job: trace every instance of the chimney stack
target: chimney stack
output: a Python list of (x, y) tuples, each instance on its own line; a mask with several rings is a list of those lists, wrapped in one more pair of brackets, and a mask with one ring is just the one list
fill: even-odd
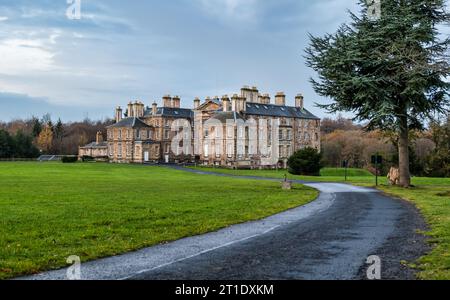
[(276, 94), (275, 99), (275, 104), (281, 106), (286, 106), (286, 97), (284, 93), (285, 92), (280, 92)]
[(157, 103), (153, 103), (152, 106), (152, 115), (156, 116), (155, 115), (157, 114), (158, 106), (157, 108)]
[(172, 100), (172, 107), (175, 108), (180, 108), (181, 106), (181, 100), (179, 96), (175, 96)]
[(138, 118), (140, 118), (144, 116), (145, 106), (142, 102), (138, 101), (136, 101), (134, 105), (134, 116)]
[(303, 111), (304, 107), (304, 96), (302, 94), (298, 94), (295, 99), (295, 105), (296, 107), (302, 109)]
[(241, 97), (236, 94), (235, 93), (231, 99), (232, 103), (232, 111), (234, 112), (238, 112), (238, 113), (246, 110), (246, 106), (247, 98), (246, 98), (243, 96), (241, 96)]
[(167, 108), (171, 108), (172, 106), (172, 99), (170, 95), (165, 95), (163, 98), (163, 107)]
[(258, 103), (262, 104), (266, 104), (264, 102), (264, 96), (260, 94), (258, 94)]
[(266, 104), (271, 104), (271, 99), (269, 94), (264, 94), (263, 97), (263, 102), (261, 103)]
[(234, 94), (231, 99), (232, 107), (232, 111), (235, 112), (239, 112), (240, 110), (239, 106), (240, 98), (237, 94)]
[(200, 107), (200, 103), (201, 101), (198, 97), (194, 99), (194, 109), (198, 109)]
[(258, 95), (259, 93), (257, 87), (253, 87), (245, 86), (241, 89), (241, 97), (245, 98), (246, 103), (247, 102), (258, 103)]
[(229, 95), (224, 95), (222, 98), (223, 113), (224, 112), (229, 112), (230, 110), (230, 100), (228, 96)]
[(103, 142), (103, 135), (101, 131), (99, 131), (98, 133), (97, 131), (96, 138), (96, 143), (99, 144)]
[(255, 86), (252, 87), (251, 96), (251, 101), (248, 102), (260, 103), (259, 100), (260, 100), (259, 97), (259, 91), (257, 87)]
[(244, 111), (245, 113), (246, 109), (247, 105), (246, 106), (247, 102), (247, 99), (245, 97), (241, 97), (241, 111)]
[(116, 123), (120, 122), (122, 119), (122, 109), (119, 105), (116, 109), (116, 112), (115, 117)]
[(139, 117), (139, 105), (138, 101), (135, 101), (133, 104), (133, 116), (135, 117)]
[(127, 117), (134, 117), (133, 110), (133, 104), (131, 101), (128, 103), (127, 110)]

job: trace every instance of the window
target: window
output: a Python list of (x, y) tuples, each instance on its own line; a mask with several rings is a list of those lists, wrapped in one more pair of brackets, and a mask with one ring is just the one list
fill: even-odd
[(113, 146), (111, 143), (109, 146), (109, 156), (112, 157), (113, 155)]
[(222, 138), (221, 133), (221, 131), (219, 127), (217, 127), (215, 128), (216, 134), (216, 138)]
[(219, 158), (220, 158), (222, 154), (222, 149), (220, 148), (222, 148), (220, 143), (218, 143), (218, 145), (217, 143), (215, 147), (216, 157)]
[(289, 140), (293, 139), (292, 138), (291, 130), (288, 130), (287, 133), (287, 139)]
[(284, 136), (283, 134), (283, 130), (279, 130), (279, 140), (283, 140)]
[(209, 129), (205, 129), (204, 136), (204, 137), (208, 138), (209, 136)]
[(164, 139), (169, 139), (169, 130), (165, 130), (164, 133)]
[(140, 139), (140, 131), (138, 128), (136, 131), (136, 138), (139, 139)]
[(228, 138), (233, 138), (234, 136), (234, 128), (233, 126), (229, 126), (228, 128), (227, 126), (227, 132)]
[(244, 145), (240, 145), (239, 147), (238, 156), (240, 158), (242, 158), (245, 154), (245, 149)]
[(170, 146), (171, 145), (167, 144), (165, 146), (165, 153), (170, 153)]
[(288, 157), (292, 156), (292, 148), (288, 146), (287, 147), (287, 155)]
[[(120, 142), (118, 145), (118, 157), (121, 158), (122, 156), (122, 145)], [(121, 132), (120, 130), (119, 132)]]
[(127, 130), (127, 139), (129, 139), (131, 135), (131, 130)]
[(206, 144), (204, 146), (204, 156), (207, 157), (209, 156), (209, 146), (210, 145)]
[(118, 139), (122, 139), (122, 131), (120, 128), (118, 131)]
[(129, 157), (131, 156), (132, 152), (132, 146), (131, 144), (127, 144), (126, 151), (126, 156)]
[(233, 144), (228, 144), (227, 149), (227, 153), (229, 158), (232, 158), (234, 153), (234, 148)]

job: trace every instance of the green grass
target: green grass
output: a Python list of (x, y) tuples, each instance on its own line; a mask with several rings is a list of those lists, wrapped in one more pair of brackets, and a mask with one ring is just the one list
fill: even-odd
[[(322, 169), (321, 174), (323, 176), (298, 176), (289, 174), (286, 170), (236, 170), (220, 168), (200, 167), (191, 167), (194, 169), (238, 176), (255, 176), (269, 178), (278, 178), (282, 179), (286, 174), (289, 180), (299, 180), (319, 182), (341, 182), (345, 183), (344, 173), (344, 169), (338, 168), (326, 168)], [(346, 183), (363, 186), (375, 186), (375, 176), (366, 170), (360, 169), (348, 169), (348, 179)], [(425, 185), (448, 186), (450, 185), (450, 178), (437, 178), (415, 177), (411, 179), (414, 185)], [(381, 176), (379, 179), (379, 185), (387, 185), (388, 181), (385, 176)]]
[(128, 165), (93, 164), (29, 163), (0, 163), (0, 279), (4, 279), (65, 266), (67, 256), (78, 255), (84, 261), (117, 254), (212, 231), (234, 224), (262, 218), (309, 202), (317, 197), (317, 191), (298, 184), (290, 191), (282, 191), (279, 183), (251, 180), (197, 175), (163, 168)]
[[(421, 279), (450, 279), (450, 178), (435, 178), (415, 177), (411, 180), (415, 187), (408, 189), (388, 186), (386, 177), (382, 177), (378, 188), (384, 192), (409, 201), (415, 204), (420, 210), (430, 227), (430, 231), (424, 234), (429, 236), (433, 248), (432, 252), (422, 258), (417, 262), (411, 262), (413, 266), (419, 270), (418, 277)], [(274, 170), (237, 170), (202, 168), (198, 169), (241, 176), (256, 176), (278, 178), (283, 178), (287, 172), (283, 170), (278, 171)], [(342, 173), (342, 169), (322, 169), (322, 177), (298, 176), (288, 175), (288, 179), (295, 179), (311, 181), (334, 182), (344, 182), (344, 178)], [(375, 186), (375, 176), (357, 169), (351, 171), (347, 183), (363, 186)]]
[[(343, 177), (344, 177), (346, 172), (344, 168), (323, 168), (321, 171), (321, 176)], [(374, 176), (368, 170), (362, 169), (351, 168), (347, 169), (347, 176), (352, 177), (361, 177)]]
[(421, 279), (450, 280), (450, 178), (442, 179), (443, 182), (447, 182), (447, 185), (422, 185), (409, 189), (386, 186), (379, 187), (379, 189), (387, 193), (412, 202), (417, 206), (424, 216), (431, 229), (426, 235), (430, 237), (429, 242), (433, 245), (433, 250), (427, 255), (423, 257), (417, 262), (412, 262), (415, 267), (419, 270), (418, 277)]

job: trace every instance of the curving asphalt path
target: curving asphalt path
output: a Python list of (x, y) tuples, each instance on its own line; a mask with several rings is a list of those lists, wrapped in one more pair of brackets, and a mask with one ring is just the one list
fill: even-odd
[[(221, 280), (248, 279), (255, 280), (278, 279), (364, 279), (366, 267), (365, 262), (370, 255), (379, 255), (382, 261), (382, 279), (414, 279), (414, 271), (402, 265), (401, 260), (412, 261), (423, 255), (427, 250), (423, 237), (417, 233), (418, 229), (425, 230), (426, 226), (416, 209), (406, 202), (388, 197), (372, 189), (362, 188), (336, 183), (316, 183), (295, 181), (318, 189), (321, 193), (317, 200), (309, 204), (270, 217), (263, 220), (236, 225), (213, 233), (192, 237), (126, 254), (94, 261), (83, 264), (81, 270), (83, 279), (133, 279), (158, 280), (163, 279), (186, 280)], [(66, 268), (20, 279), (66, 279)], [(180, 170), (206, 175), (234, 177), (230, 175), (173, 167)], [(243, 178), (262, 180), (280, 180), (248, 176)]]

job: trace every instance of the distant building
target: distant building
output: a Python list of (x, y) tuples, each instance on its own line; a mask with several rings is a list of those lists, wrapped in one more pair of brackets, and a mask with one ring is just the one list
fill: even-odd
[(108, 142), (104, 141), (102, 132), (97, 132), (96, 137), (96, 141), (82, 147), (79, 147), (79, 156), (80, 158), (87, 157), (91, 157), (97, 160), (108, 160)]
[[(286, 106), (286, 97), (284, 93), (277, 93), (273, 104), (268, 94), (260, 94), (257, 88), (245, 86), (239, 94), (234, 94), (231, 98), (226, 95), (222, 97), (207, 98), (202, 102), (198, 97), (194, 101), (194, 109), (181, 108), (181, 101), (179, 97), (163, 96), (161, 108), (155, 103), (149, 108), (139, 101), (129, 103), (124, 116), (122, 108), (116, 107), (116, 124), (107, 127), (107, 155), (110, 162), (125, 163), (144, 163), (149, 162), (164, 163), (195, 162), (206, 165), (253, 168), (282, 166), (286, 167), (287, 160), (295, 151), (307, 147), (312, 147), (320, 150), (320, 119), (309, 112), (304, 106), (304, 98), (300, 94), (295, 97), (295, 107)], [(254, 146), (264, 138), (268, 140), (268, 148), (272, 151), (270, 156)], [(178, 130), (180, 121), (187, 122), (182, 132)], [(275, 162), (273, 156), (273, 144), (277, 145)], [(251, 129), (241, 124), (256, 124)], [(269, 124), (267, 130), (263, 130), (264, 121)], [(183, 135), (182, 142), (178, 142), (179, 135)], [(277, 120), (277, 127), (273, 126), (273, 120)], [(105, 144), (102, 144), (102, 151), (105, 151)], [(89, 149), (89, 145), (80, 149)], [(216, 122), (211, 127), (211, 120)]]

